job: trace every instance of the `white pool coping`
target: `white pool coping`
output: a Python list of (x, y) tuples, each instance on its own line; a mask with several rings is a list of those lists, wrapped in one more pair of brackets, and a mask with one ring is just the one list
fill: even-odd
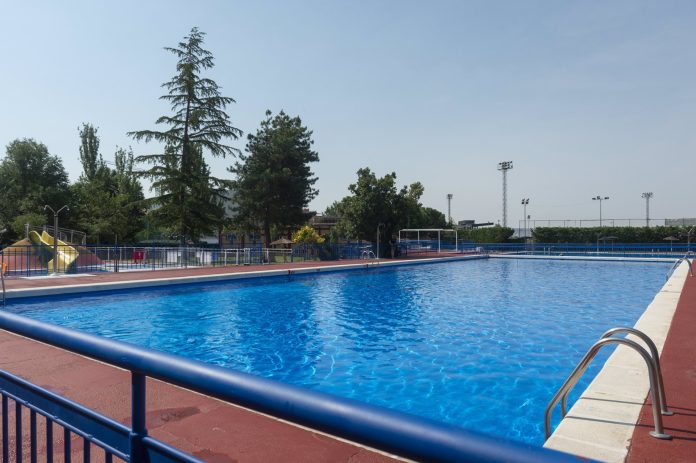
[(389, 267), (446, 262), (453, 261), (481, 259), (486, 259), (488, 255), (466, 255), (415, 259), (394, 261), (372, 260), (362, 263), (343, 264), (311, 267), (275, 269), (228, 273), (221, 273), (205, 275), (195, 275), (137, 280), (74, 284), (38, 287), (6, 289), (6, 299), (12, 299), (81, 293), (168, 286), (175, 285), (270, 277), (274, 277), (322, 273), (351, 270), (374, 269)]
[[(603, 367), (547, 441), (545, 447), (603, 462), (623, 463), (627, 455), (633, 433), (649, 389), (649, 378), (644, 360), (630, 348), (619, 346), (610, 356)], [(688, 264), (682, 263), (661, 289), (636, 323), (635, 328), (649, 335), (661, 354), (688, 272)], [(640, 344), (640, 339), (628, 336)]]
[(678, 259), (674, 257), (641, 257), (619, 256), (605, 256), (599, 255), (577, 256), (549, 255), (516, 254), (512, 253), (506, 254), (493, 254), (493, 253), (488, 256), (492, 258), (517, 259), (529, 259), (552, 260), (597, 261), (612, 261), (635, 262), (674, 262)]

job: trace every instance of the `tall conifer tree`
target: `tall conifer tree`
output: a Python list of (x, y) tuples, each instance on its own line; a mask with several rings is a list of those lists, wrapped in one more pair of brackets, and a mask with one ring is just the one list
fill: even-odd
[(221, 95), (219, 86), (211, 79), (201, 76), (202, 72), (215, 67), (212, 53), (202, 47), (205, 34), (194, 27), (176, 48), (164, 48), (178, 57), (177, 74), (162, 86), (169, 92), (159, 98), (171, 103), (172, 114), (159, 117), (156, 122), (167, 127), (163, 130), (147, 130), (128, 132), (135, 139), (147, 142), (154, 140), (165, 146), (162, 153), (138, 156), (136, 162), (150, 165), (140, 174), (153, 180), (153, 188), (158, 195), (152, 201), (159, 209), (157, 214), (162, 224), (173, 225), (183, 245), (187, 237), (196, 240), (201, 234), (214, 231), (223, 219), (221, 205), (225, 182), (212, 177), (204, 158), (205, 151), (214, 156), (238, 155), (239, 150), (226, 144), (225, 140), (236, 140), (243, 132), (232, 126), (229, 118), (225, 111), (227, 105), (236, 102), (232, 98)]

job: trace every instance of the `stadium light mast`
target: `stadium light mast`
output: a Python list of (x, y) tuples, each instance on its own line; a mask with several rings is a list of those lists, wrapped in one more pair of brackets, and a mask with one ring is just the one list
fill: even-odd
[(649, 227), (649, 207), (650, 199), (654, 196), (653, 192), (645, 192), (641, 195), (646, 201), (646, 227)]
[(503, 209), (502, 222), (503, 227), (507, 227), (507, 171), (513, 168), (513, 162), (511, 161), (499, 162), (497, 169), (502, 172), (503, 184), (503, 201), (502, 205)]
[(521, 201), (521, 205), (523, 205), (524, 211), (524, 229), (525, 239), (527, 236), (527, 231), (528, 229), (527, 224), (527, 215), (526, 210), (527, 206), (529, 203), (529, 198), (523, 198)]
[(447, 194), (447, 198), (448, 204), (447, 208), (448, 218), (448, 223), (450, 224), (452, 223), (451, 212), (451, 201), (453, 197), (453, 194), (449, 193), (451, 194)]
[(599, 222), (599, 226), (602, 227), (602, 201), (611, 199), (608, 196), (604, 197), (600, 196), (602, 195), (597, 195), (596, 197), (592, 197), (592, 200), (597, 200), (599, 201), (600, 209)]

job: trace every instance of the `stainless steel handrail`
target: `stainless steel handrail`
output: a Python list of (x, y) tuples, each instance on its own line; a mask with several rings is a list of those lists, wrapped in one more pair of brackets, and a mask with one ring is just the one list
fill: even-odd
[[(667, 416), (673, 415), (673, 412), (668, 409), (665, 393), (659, 357), (659, 353), (655, 344), (645, 333), (634, 328), (626, 327), (616, 327), (609, 330), (602, 335), (600, 339), (608, 338), (621, 333), (625, 333), (634, 335), (638, 337), (647, 345), (657, 376), (657, 390), (660, 396), (661, 414)], [(567, 413), (567, 397), (574, 387), (574, 383), (562, 397), (561, 406), (562, 417), (565, 417)]]
[(663, 408), (661, 401), (660, 395), (656, 393), (657, 379), (657, 373), (652, 359), (645, 349), (634, 341), (623, 338), (610, 338), (601, 339), (593, 344), (579, 363), (553, 397), (547, 406), (545, 412), (545, 439), (549, 439), (551, 432), (551, 416), (554, 408), (568, 391), (573, 387), (584, 373), (591, 362), (602, 347), (613, 344), (624, 345), (633, 349), (641, 355), (645, 362), (648, 369), (653, 416), (655, 427), (655, 431), (650, 431), (650, 435), (656, 438), (663, 439), (671, 439), (671, 436), (665, 433), (662, 421), (661, 411)]
[(666, 280), (669, 280), (670, 277), (679, 265), (681, 262), (685, 261), (689, 268), (689, 274), (692, 278), (694, 276), (693, 271), (692, 263), (689, 259), (689, 256), (692, 256), (693, 261), (693, 251), (688, 251), (684, 256), (676, 260), (675, 262), (666, 275)]

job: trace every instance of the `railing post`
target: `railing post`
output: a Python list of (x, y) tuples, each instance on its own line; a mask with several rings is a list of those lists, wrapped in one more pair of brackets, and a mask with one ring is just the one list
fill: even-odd
[(143, 446), (142, 439), (147, 436), (146, 421), (146, 377), (140, 373), (132, 372), (131, 379), (131, 399), (132, 405), (131, 410), (132, 420), (131, 431), (129, 436), (130, 452), (130, 463), (145, 463), (147, 455)]

